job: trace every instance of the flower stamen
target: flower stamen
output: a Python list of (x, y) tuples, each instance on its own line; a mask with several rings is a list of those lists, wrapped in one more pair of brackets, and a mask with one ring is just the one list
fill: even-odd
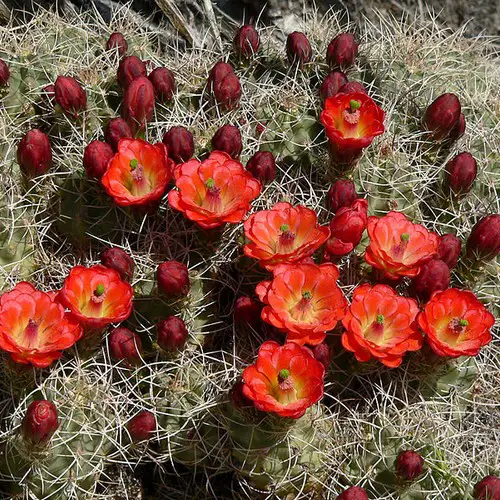
[(105, 297), (105, 287), (102, 283), (97, 285), (96, 289), (94, 290), (91, 298), (92, 302), (97, 303), (101, 303), (104, 301)]
[(288, 391), (294, 388), (294, 382), (289, 370), (287, 369), (281, 369), (278, 374), (278, 383), (280, 390), (284, 391)]

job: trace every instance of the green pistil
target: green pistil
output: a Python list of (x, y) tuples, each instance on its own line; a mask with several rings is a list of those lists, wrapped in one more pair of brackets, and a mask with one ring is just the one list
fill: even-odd
[(384, 315), (378, 314), (376, 318), (376, 322), (379, 324), (383, 324), (385, 317), (384, 319)]
[(350, 100), (350, 107), (352, 111), (359, 109), (361, 107), (361, 103), (359, 101), (355, 100)]
[(312, 297), (312, 293), (309, 291), (307, 291), (302, 294), (302, 295), (305, 300), (310, 300)]
[(408, 242), (410, 239), (410, 234), (408, 233), (405, 233), (401, 234), (400, 238), (402, 242)]
[(208, 189), (213, 189), (215, 186), (215, 182), (213, 178), (208, 178), (205, 184)]
[(284, 381), (290, 377), (290, 371), (287, 369), (281, 369), (278, 374), (278, 379), (280, 382)]
[(99, 284), (94, 291), (94, 295), (95, 295), (98, 297), (102, 296), (105, 292), (105, 288), (103, 284)]
[(469, 323), (468, 320), (464, 319), (460, 319), (459, 321), (459, 325), (462, 327), (464, 327), (468, 326)]
[(285, 233), (289, 231), (290, 230), (290, 226), (288, 224), (284, 224), (280, 226), (280, 230)]
[(130, 167), (131, 171), (135, 170), (137, 167), (139, 163), (137, 159), (133, 158), (135, 159), (130, 160)]

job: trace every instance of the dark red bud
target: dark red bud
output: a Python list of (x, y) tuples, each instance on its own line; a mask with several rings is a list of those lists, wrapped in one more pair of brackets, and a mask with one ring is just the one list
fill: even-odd
[(438, 253), (437, 257), (448, 265), (449, 268), (452, 269), (457, 265), (458, 259), (460, 255), (461, 249), (461, 242), (459, 238), (452, 234), (446, 234), (441, 236), (438, 249)]
[(243, 25), (238, 31), (235, 36), (234, 43), (235, 51), (240, 55), (247, 58), (251, 58), (258, 51), (260, 43), (259, 36), (254, 26), (250, 25)]
[(122, 89), (126, 89), (130, 84), (134, 80), (139, 77), (146, 77), (147, 73), (145, 64), (142, 60), (135, 56), (127, 56), (121, 60), (117, 72), (117, 79), (118, 83)]
[(116, 361), (125, 360), (128, 365), (135, 366), (141, 363), (141, 359), (140, 355), (142, 348), (141, 338), (134, 332), (124, 327), (119, 327), (112, 330), (108, 338), (110, 355)]
[(367, 500), (369, 498), (365, 489), (361, 487), (356, 486), (352, 486), (347, 489), (338, 496), (336, 500)]
[(47, 110), (53, 108), (55, 101), (55, 85), (51, 84), (49, 84), (42, 89), (42, 92), (40, 98), (40, 102), (41, 106)]
[(323, 103), (329, 98), (337, 94), (342, 87), (348, 82), (347, 78), (345, 74), (339, 71), (334, 71), (329, 73), (323, 82), (319, 90), (320, 97), (322, 102)]
[(455, 127), (460, 117), (461, 111), (460, 101), (456, 95), (452, 93), (446, 93), (441, 95), (430, 104), (425, 112), (423, 119), (423, 125), (424, 129), (430, 132), (430, 138), (440, 141), (446, 138)]
[(146, 440), (150, 439), (153, 435), (156, 429), (156, 420), (154, 416), (150, 411), (144, 410), (135, 415), (127, 424), (127, 429), (133, 442), (135, 443)]
[(423, 473), (424, 460), (417, 452), (409, 450), (399, 452), (396, 461), (396, 471), (402, 478), (406, 480), (411, 481), (415, 479)]
[(133, 277), (135, 265), (131, 256), (122, 249), (116, 247), (104, 249), (100, 255), (101, 262), (104, 266), (115, 270), (119, 273), (122, 280), (130, 283)]
[(28, 407), (22, 422), (21, 428), (24, 439), (34, 444), (44, 444), (48, 442), (58, 428), (58, 413), (56, 407), (52, 402), (45, 400), (38, 400), (32, 402)]
[(122, 34), (118, 32), (113, 32), (110, 36), (106, 44), (106, 50), (110, 51), (117, 49), (119, 57), (123, 57), (125, 55), (128, 49), (128, 45), (126, 40)]
[(0, 59), (0, 87), (2, 86), (6, 86), (8, 83), (10, 76), (10, 71), (8, 66), (5, 62), (4, 60)]
[(26, 177), (31, 178), (44, 174), (49, 170), (52, 165), (52, 158), (51, 145), (48, 136), (38, 129), (32, 129), (22, 139), (19, 144), (17, 150), (17, 160), (22, 172)]
[(78, 116), (78, 114), (86, 109), (87, 101), (87, 96), (85, 91), (79, 83), (73, 77), (58, 76), (55, 83), (55, 102), (61, 107), (65, 113), (73, 116), (74, 117)]
[(348, 93), (361, 92), (367, 94), (367, 91), (365, 87), (359, 82), (355, 81), (352, 81), (345, 84), (339, 89), (339, 93)]
[(261, 316), (262, 304), (250, 297), (245, 296), (241, 296), (236, 299), (233, 314), (234, 322), (238, 324), (248, 324), (255, 327), (259, 323)]
[(189, 333), (183, 320), (175, 316), (170, 316), (158, 323), (157, 328), (158, 333), (157, 342), (160, 348), (169, 352), (174, 352), (183, 348), (186, 343), (189, 336)]
[(494, 259), (500, 251), (500, 214), (494, 214), (481, 218), (472, 229), (466, 243), (466, 250), (467, 256), (476, 260), (487, 261)]
[(169, 68), (160, 67), (153, 70), (149, 75), (149, 79), (153, 85), (155, 93), (156, 98), (161, 102), (167, 102), (171, 100), (176, 90), (175, 78), (173, 72), (168, 69)]
[(326, 343), (322, 342), (323, 343), (318, 344), (312, 348), (313, 352), (314, 358), (318, 361), (324, 366), (325, 370), (329, 368), (332, 353), (330, 347)]
[(333, 183), (328, 192), (327, 199), (330, 210), (335, 213), (341, 208), (351, 206), (354, 201), (358, 198), (355, 185), (353, 181), (344, 179), (339, 179)]
[(194, 141), (192, 133), (189, 130), (182, 126), (174, 126), (167, 131), (163, 138), (163, 143), (167, 146), (168, 156), (174, 160), (178, 164), (186, 162), (194, 156)]
[(123, 138), (133, 138), (133, 133), (130, 127), (126, 121), (122, 118), (112, 118), (108, 123), (104, 132), (105, 140), (113, 149), (116, 153), (118, 149), (118, 145), (119, 141)]
[(186, 265), (180, 262), (173, 260), (162, 263), (158, 266), (157, 273), (158, 288), (161, 292), (170, 297), (182, 297), (188, 294), (190, 287), (190, 283), (188, 269)]
[(238, 106), (241, 96), (241, 86), (239, 78), (233, 73), (228, 73), (225, 77), (220, 80), (220, 82), (214, 83), (214, 95), (216, 100), (223, 109), (227, 110), (231, 110)]
[(358, 54), (358, 45), (355, 40), (353, 34), (349, 33), (341, 33), (330, 42), (327, 51), (327, 62), (330, 68), (347, 68), (353, 64)]
[(312, 57), (312, 49), (309, 41), (307, 37), (304, 33), (298, 32), (293, 32), (288, 35), (286, 45), (286, 50), (288, 59), (290, 63), (294, 64), (298, 64), (302, 67), (306, 63), (310, 61)]
[(467, 152), (462, 152), (450, 160), (446, 166), (446, 179), (449, 189), (456, 195), (465, 194), (469, 192), (477, 175), (477, 163), (473, 156)]
[(434, 292), (445, 290), (449, 287), (450, 281), (450, 269), (446, 263), (439, 259), (433, 259), (424, 264), (420, 267), (420, 271), (418, 275), (412, 279), (411, 288), (412, 294), (420, 299), (424, 303), (428, 301)]
[(147, 123), (152, 119), (155, 104), (154, 89), (152, 84), (148, 78), (141, 76), (131, 82), (126, 89), (121, 109), (121, 117), (126, 120), (128, 124), (133, 131), (145, 128)]
[(213, 150), (221, 151), (225, 152), (235, 159), (239, 158), (243, 148), (241, 134), (237, 126), (229, 125), (224, 125), (216, 131), (211, 141)]
[(106, 171), (109, 162), (114, 155), (114, 152), (110, 145), (102, 141), (96, 140), (88, 144), (84, 150), (83, 161), (83, 165), (87, 173), (88, 177), (100, 179)]
[(276, 171), (276, 165), (274, 157), (271, 152), (263, 151), (259, 151), (251, 157), (246, 166), (247, 170), (251, 172), (253, 176), (264, 184), (273, 180), (274, 180)]
[(493, 475), (490, 475), (485, 477), (479, 482), (475, 485), (474, 490), (474, 500), (500, 500), (500, 478)]
[(466, 122), (465, 117), (463, 113), (461, 113), (457, 122), (450, 133), (449, 138), (450, 140), (455, 141), (457, 140), (464, 135), (466, 128)]
[(216, 63), (212, 69), (209, 75), (208, 80), (208, 84), (210, 91), (214, 91), (215, 89), (222, 81), (228, 74), (234, 74), (233, 67), (229, 64), (221, 61)]
[(262, 135), (265, 131), (266, 129), (265, 122), (258, 122), (255, 128), (256, 135), (258, 136)]
[(253, 402), (245, 396), (243, 392), (244, 383), (242, 380), (238, 380), (232, 387), (229, 392), (229, 399), (232, 404), (237, 408), (247, 408), (253, 406)]

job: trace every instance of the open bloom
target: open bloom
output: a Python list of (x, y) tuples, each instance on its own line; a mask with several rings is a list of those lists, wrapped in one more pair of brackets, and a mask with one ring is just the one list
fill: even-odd
[(410, 222), (405, 215), (399, 212), (390, 212), (381, 218), (373, 216), (368, 218), (367, 230), (370, 242), (365, 254), (365, 259), (368, 264), (383, 271), (388, 279), (397, 279), (403, 276), (414, 277), (420, 272), (420, 266), (435, 256), (439, 247), (439, 236), (427, 230), (424, 226)]
[(130, 284), (122, 281), (119, 274), (116, 270), (99, 265), (95, 265), (89, 268), (78, 266), (73, 267), (65, 281), (62, 289), (59, 294), (59, 301), (75, 315), (82, 325), (94, 328), (101, 328), (110, 323), (123, 321), (128, 318), (132, 310), (133, 289)]
[(334, 159), (341, 163), (350, 163), (356, 160), (361, 154), (362, 150), (370, 145), (375, 137), (384, 133), (384, 123), (385, 112), (366, 94), (362, 92), (341, 93), (341, 92), (325, 100), (324, 109), (321, 113), (320, 118), (330, 142), (331, 150)]
[(262, 411), (275, 413), (283, 417), (298, 418), (304, 415), (307, 409), (322, 398), (324, 389), (324, 366), (315, 359), (310, 350), (295, 343), (289, 343), (282, 346), (273, 341), (267, 341), (262, 344), (255, 364), (250, 366), (245, 369), (242, 376), (244, 381), (243, 395), (254, 402), (255, 407)]
[(70, 314), (65, 312), (65, 308), (55, 301), (56, 294), (36, 290), (30, 283), (21, 282), (12, 290), (3, 294), (0, 298), (0, 349), (7, 351), (15, 362), (33, 365), (40, 368), (47, 367), (55, 360), (61, 357), (62, 351), (70, 347), (82, 337), (82, 329), (77, 320)]
[(423, 338), (417, 327), (415, 320), (418, 313), (418, 307), (415, 300), (400, 296), (389, 286), (380, 284), (373, 286), (365, 284), (357, 287), (354, 291), (352, 302), (343, 320), (343, 324), (346, 330), (342, 337), (342, 343), (344, 348), (354, 353), (358, 361), (365, 362), (375, 357), (388, 367), (396, 367), (400, 365), (405, 352), (419, 350), (423, 342)]
[(209, 229), (221, 226), (225, 223), (237, 223), (242, 220), (250, 208), (251, 201), (259, 195), (261, 190), (261, 184), (245, 169), (241, 163), (233, 159), (226, 153), (219, 151), (213, 151), (207, 159), (201, 162), (199, 160), (193, 159), (177, 167), (174, 172), (177, 190), (169, 193), (168, 198), (170, 205), (174, 208), (184, 213), (187, 218), (195, 222), (204, 229)]
[(417, 320), (420, 327), (426, 335), (427, 341), (434, 352), (440, 356), (458, 357), (466, 355), (473, 356), (477, 355), (481, 347), (488, 344), (492, 338), (490, 330), (495, 321), (494, 317), (476, 297), (473, 292), (451, 288), (446, 290), (435, 293), (419, 315)]
[(161, 198), (171, 177), (174, 163), (167, 155), (167, 149), (161, 142), (154, 145), (139, 139), (122, 138), (118, 145), (118, 151), (109, 162), (101, 181), (106, 191), (118, 205), (125, 206), (135, 205), (139, 206), (146, 205)]
[(308, 344), (315, 345), (321, 343), (326, 337), (325, 332), (332, 330), (343, 317), (347, 302), (337, 283), (340, 273), (334, 264), (326, 263), (321, 265), (311, 264), (282, 264), (273, 270), (274, 277), (272, 281), (265, 281), (257, 285), (256, 292), (261, 301), (266, 304), (261, 313), (263, 320), (271, 324), (280, 330), (287, 333), (287, 341), (291, 341), (301, 344)]
[(245, 255), (258, 259), (261, 266), (269, 270), (281, 263), (287, 263), (298, 262), (310, 256), (328, 239), (330, 232), (328, 228), (317, 224), (317, 214), (312, 210), (300, 205), (295, 207), (285, 201), (274, 205), (272, 209), (260, 211), (253, 214), (244, 222), (245, 237), (250, 241), (244, 248)]

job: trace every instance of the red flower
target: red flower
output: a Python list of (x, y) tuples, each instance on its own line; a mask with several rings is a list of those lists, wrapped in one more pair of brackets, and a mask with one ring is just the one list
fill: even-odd
[(271, 324), (287, 334), (287, 341), (291, 341), (301, 344), (308, 344), (315, 345), (321, 343), (326, 337), (325, 332), (332, 330), (339, 320), (343, 318), (347, 302), (337, 283), (340, 273), (334, 264), (326, 263), (321, 265), (311, 264), (284, 264), (276, 267), (273, 272), (273, 281), (265, 281), (258, 284), (256, 290), (258, 296), (266, 305), (262, 311), (262, 319)]
[(420, 266), (435, 256), (439, 246), (439, 237), (434, 233), (430, 232), (422, 225), (411, 223), (404, 214), (397, 212), (390, 212), (385, 216), (380, 218), (373, 216), (368, 218), (367, 230), (370, 242), (365, 254), (365, 259), (368, 264), (383, 271), (389, 279), (397, 279), (403, 276), (414, 277), (420, 272)]
[(124, 206), (137, 205), (146, 205), (161, 198), (171, 177), (174, 164), (172, 160), (167, 157), (167, 148), (161, 143), (153, 145), (142, 140), (125, 138), (119, 141), (118, 151), (110, 161), (107, 170), (103, 176), (101, 181), (106, 191), (118, 205)]
[(0, 296), (0, 349), (7, 351), (15, 362), (26, 364), (30, 363), (38, 368), (45, 368), (62, 355), (62, 351), (70, 347), (82, 337), (82, 330), (79, 324), (71, 314), (66, 313), (63, 307), (55, 300), (56, 294), (36, 290), (30, 283), (21, 282), (13, 289)]
[(83, 325), (95, 328), (101, 328), (110, 323), (123, 321), (128, 318), (132, 310), (133, 289), (129, 284), (121, 280), (119, 274), (116, 270), (100, 265), (96, 265), (89, 268), (78, 266), (73, 267), (65, 281), (59, 296), (60, 302), (72, 312)]
[(481, 347), (488, 344), (492, 338), (490, 330), (495, 321), (494, 317), (476, 297), (472, 292), (451, 288), (444, 291), (435, 293), (418, 316), (418, 324), (425, 334), (427, 341), (434, 352), (440, 356), (458, 357), (466, 355), (473, 356), (477, 355)]
[(358, 361), (365, 362), (375, 357), (388, 367), (396, 367), (400, 365), (405, 352), (419, 350), (423, 342), (423, 338), (416, 325), (415, 319), (418, 312), (418, 307), (415, 300), (399, 296), (390, 286), (378, 284), (372, 287), (368, 283), (357, 287), (354, 291), (352, 302), (343, 320), (343, 324), (346, 330), (342, 337), (342, 343), (344, 348), (354, 353)]
[(174, 173), (176, 180), (177, 191), (170, 191), (168, 198), (170, 205), (177, 210), (183, 212), (187, 218), (198, 223), (202, 228), (207, 229), (218, 227), (226, 223), (239, 223), (250, 209), (250, 202), (259, 195), (261, 190), (261, 184), (237, 161), (224, 152), (213, 151), (207, 159), (201, 162), (199, 160), (193, 159), (177, 167)]
[(275, 413), (283, 417), (299, 418), (305, 414), (307, 408), (319, 401), (323, 396), (324, 385), (323, 381), (324, 373), (324, 368), (322, 364), (315, 360), (310, 350), (295, 343), (289, 343), (282, 346), (272, 341), (267, 341), (261, 345), (256, 363), (246, 368), (242, 376), (244, 381), (243, 395), (254, 402), (255, 407), (262, 411)]
[(369, 96), (361, 92), (346, 93), (339, 93), (325, 100), (324, 110), (321, 112), (320, 119), (326, 130), (330, 143), (332, 154), (337, 161), (343, 163), (350, 163), (359, 157), (363, 149), (371, 144), (375, 136), (381, 135), (384, 131), (384, 121), (385, 113)]
[(312, 255), (328, 238), (330, 234), (328, 227), (317, 225), (317, 214), (312, 210), (300, 205), (293, 207), (290, 203), (283, 202), (275, 204), (272, 209), (260, 211), (252, 215), (244, 222), (245, 237), (251, 241), (244, 248), (245, 255), (258, 259), (261, 266), (269, 270), (281, 263), (287, 263), (298, 262)]

